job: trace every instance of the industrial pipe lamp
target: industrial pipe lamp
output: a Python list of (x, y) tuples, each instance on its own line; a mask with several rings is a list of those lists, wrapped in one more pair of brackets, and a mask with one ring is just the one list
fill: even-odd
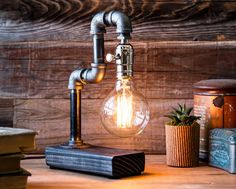
[(134, 53), (133, 48), (128, 41), (131, 37), (132, 27), (129, 18), (121, 12), (117, 11), (101, 12), (93, 17), (91, 24), (91, 33), (93, 36), (93, 62), (90, 69), (78, 69), (71, 73), (68, 87), (70, 91), (70, 138), (68, 143), (58, 146), (47, 147), (45, 152), (46, 156), (46, 163), (52, 168), (59, 168), (85, 172), (102, 175), (114, 178), (140, 174), (144, 171), (145, 163), (145, 157), (143, 152), (132, 151), (128, 150), (101, 147), (85, 144), (81, 138), (81, 91), (84, 85), (90, 83), (99, 83), (104, 77), (106, 69), (106, 65), (104, 62), (104, 39), (105, 27), (110, 26), (116, 26), (116, 31), (120, 42), (116, 48), (115, 55), (108, 54), (106, 58), (108, 62), (115, 60), (117, 69), (115, 89), (111, 92), (105, 100), (102, 106), (100, 115), (102, 123), (108, 132), (120, 137), (128, 137), (137, 135), (143, 131), (149, 120), (149, 108), (147, 102), (143, 96), (134, 88), (132, 80), (133, 72), (133, 57)]

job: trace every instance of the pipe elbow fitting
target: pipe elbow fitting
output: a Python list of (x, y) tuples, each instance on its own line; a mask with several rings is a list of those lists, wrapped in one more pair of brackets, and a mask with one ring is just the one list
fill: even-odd
[[(128, 34), (132, 33), (132, 27), (131, 22), (128, 16), (123, 13), (124, 12), (116, 11), (112, 11), (106, 14), (106, 19), (105, 19), (108, 24), (108, 25), (112, 26), (116, 26), (116, 32), (119, 34)], [(129, 36), (130, 38), (130, 35)]]
[(106, 70), (106, 66), (105, 64), (101, 64), (97, 65), (98, 64), (92, 64), (92, 67), (88, 69), (85, 70), (82, 74), (82, 78), (84, 78), (83, 80), (87, 83), (98, 83), (103, 80), (103, 79), (105, 75)]
[(105, 27), (106, 27), (105, 23), (104, 22), (105, 18), (104, 20), (105, 16), (105, 12), (100, 12), (96, 14), (93, 18), (91, 22), (90, 29), (90, 33), (93, 34), (101, 34), (106, 33)]
[(85, 70), (86, 72), (86, 69), (79, 69), (74, 71), (70, 74), (68, 86), (68, 90), (69, 89), (71, 90), (76, 89), (76, 83), (79, 82), (82, 84), (86, 83), (83, 81), (82, 75)]
[(119, 11), (112, 11), (107, 13), (105, 12), (101, 12), (96, 14), (93, 18), (91, 22), (91, 29), (90, 33), (93, 35), (98, 34), (102, 34), (106, 32), (105, 27), (108, 26), (116, 26), (116, 31), (118, 34), (118, 39), (124, 39), (122, 38), (129, 39), (131, 38), (130, 34), (132, 31), (132, 25), (130, 20), (128, 16), (123, 13)]

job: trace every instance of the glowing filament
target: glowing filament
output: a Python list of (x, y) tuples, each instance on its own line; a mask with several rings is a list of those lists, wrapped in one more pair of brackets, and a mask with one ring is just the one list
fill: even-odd
[(123, 90), (122, 94), (117, 96), (117, 127), (120, 128), (131, 128), (132, 122), (131, 124), (133, 111), (132, 106), (132, 95), (127, 95), (125, 94), (125, 90)]

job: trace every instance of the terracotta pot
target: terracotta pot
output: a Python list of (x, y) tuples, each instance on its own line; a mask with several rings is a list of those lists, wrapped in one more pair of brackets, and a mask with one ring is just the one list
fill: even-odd
[(166, 136), (166, 145), (167, 161), (167, 165), (171, 166), (182, 167), (189, 167), (198, 166), (199, 160), (199, 143), (200, 127), (198, 123), (196, 123), (192, 126), (175, 126), (167, 125), (165, 126)]

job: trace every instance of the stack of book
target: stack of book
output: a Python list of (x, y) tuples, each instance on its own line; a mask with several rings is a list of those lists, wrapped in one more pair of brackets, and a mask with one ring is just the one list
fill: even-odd
[(27, 180), (28, 176), (30, 176), (30, 173), (22, 168), (21, 169), (20, 162), (23, 157), (23, 152), (27, 152), (35, 149), (35, 138), (36, 132), (26, 129), (12, 128), (0, 127), (0, 189), (22, 189), (26, 188)]

